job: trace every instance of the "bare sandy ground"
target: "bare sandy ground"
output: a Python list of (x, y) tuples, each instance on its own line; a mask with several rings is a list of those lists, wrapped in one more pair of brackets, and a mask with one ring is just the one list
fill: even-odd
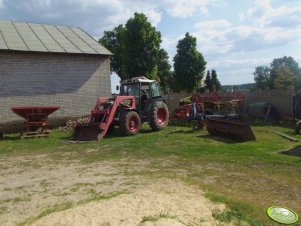
[[(54, 226), (62, 225), (67, 226), (97, 226), (101, 225), (106, 226), (113, 226), (118, 225), (122, 226), (147, 225), (160, 225), (164, 226), (173, 225), (198, 225), (202, 226), (216, 225), (216, 222), (212, 216), (212, 211), (217, 208), (221, 209), (224, 207), (214, 205), (205, 198), (200, 190), (195, 187), (189, 187), (178, 181), (164, 180), (159, 180), (147, 185), (142, 189), (130, 194), (126, 194), (115, 197), (108, 200), (95, 202), (60, 212), (54, 213), (39, 220), (32, 225), (37, 226), (41, 226), (45, 225)], [(143, 222), (143, 219), (151, 219), (152, 220)]]
[[(63, 159), (56, 160), (46, 155), (29, 155), (25, 156), (11, 157), (0, 156), (0, 226), (9, 226), (21, 223), (36, 225), (71, 225), (96, 225), (100, 226), (131, 225), (159, 225), (163, 226), (176, 225), (216, 225), (217, 223), (212, 217), (212, 210), (217, 209), (223, 209), (223, 206), (213, 204), (204, 197), (202, 191), (196, 187), (189, 186), (177, 180), (165, 179), (149, 179), (130, 172), (148, 169), (151, 163), (146, 161), (133, 161), (126, 159), (101, 161), (90, 163), (83, 163), (77, 160)], [(73, 208), (58, 212), (55, 207), (71, 203)], [(36, 216), (50, 209), (54, 209), (54, 212), (39, 219)], [(92, 201), (101, 196), (108, 196), (112, 194), (119, 194), (109, 199)], [(154, 220), (142, 222), (143, 220)], [(161, 164), (164, 166), (164, 160)]]

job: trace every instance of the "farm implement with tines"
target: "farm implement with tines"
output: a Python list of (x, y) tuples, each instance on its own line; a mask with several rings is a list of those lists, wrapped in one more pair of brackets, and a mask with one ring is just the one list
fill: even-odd
[(256, 139), (253, 133), (249, 124), (243, 122), (238, 119), (240, 119), (239, 114), (235, 113), (238, 111), (243, 100), (243, 95), (239, 93), (235, 93), (228, 96), (224, 97), (216, 93), (204, 95), (197, 93), (189, 97), (190, 102), (178, 107), (174, 112), (172, 118), (174, 121), (183, 123), (184, 120), (189, 123), (194, 122), (194, 128), (202, 128), (206, 126), (209, 134), (215, 136), (226, 136), (239, 141), (251, 141)]
[(205, 125), (209, 134), (213, 136), (223, 136), (228, 137), (235, 140), (243, 142), (246, 141), (252, 141), (256, 139), (250, 126), (246, 123), (239, 120), (240, 118), (238, 114), (211, 115), (206, 115), (201, 113), (197, 113), (195, 109), (193, 108), (194, 104), (192, 104), (192, 114), (188, 118), (188, 120), (197, 121), (197, 127), (202, 129)]
[(119, 126), (120, 130), (123, 135), (133, 135), (139, 132), (142, 123), (148, 122), (152, 130), (155, 131), (162, 130), (168, 125), (169, 115), (168, 109), (161, 94), (157, 81), (147, 79), (142, 76), (121, 82), (120, 95), (113, 97), (100, 97), (91, 113), (89, 123), (83, 124), (78, 124), (75, 129), (74, 135), (74, 139), (81, 141), (100, 140), (109, 132), (113, 130), (115, 126)]

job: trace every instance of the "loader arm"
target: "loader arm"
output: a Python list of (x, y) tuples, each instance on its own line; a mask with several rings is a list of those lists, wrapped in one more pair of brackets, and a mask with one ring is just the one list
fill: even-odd
[(104, 116), (102, 121), (99, 126), (101, 132), (98, 135), (98, 140), (101, 140), (106, 134), (109, 128), (109, 127), (113, 121), (116, 111), (118, 108), (122, 103), (123, 102), (128, 100), (130, 101), (130, 105), (126, 106), (122, 106), (122, 108), (135, 109), (136, 107), (136, 102), (134, 97), (132, 96), (117, 96), (111, 108), (106, 109), (105, 112), (105, 116)]

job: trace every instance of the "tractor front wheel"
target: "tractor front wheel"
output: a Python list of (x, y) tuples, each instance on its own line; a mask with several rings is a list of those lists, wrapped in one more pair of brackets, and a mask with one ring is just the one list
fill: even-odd
[(149, 124), (152, 130), (155, 131), (163, 130), (168, 125), (169, 117), (169, 112), (167, 107), (165, 103), (157, 101), (158, 102), (154, 102), (150, 113), (150, 120)]
[(140, 117), (137, 112), (133, 111), (127, 111), (129, 112), (125, 112), (120, 115), (120, 129), (122, 134), (127, 136), (130, 135), (134, 135), (139, 132), (139, 131), (141, 127), (141, 121)]

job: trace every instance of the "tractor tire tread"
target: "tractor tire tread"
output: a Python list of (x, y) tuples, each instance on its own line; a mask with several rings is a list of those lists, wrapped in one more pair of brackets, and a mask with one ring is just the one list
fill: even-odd
[[(162, 101), (157, 101), (155, 102), (154, 102), (151, 108), (150, 115), (150, 119), (149, 124), (152, 130), (155, 131), (159, 131), (164, 129), (167, 127), (169, 119), (169, 111), (167, 105)], [(165, 110), (166, 114), (166, 119), (164, 123), (160, 124), (158, 121), (157, 117), (157, 113), (160, 108), (162, 108)]]
[[(126, 136), (134, 135), (138, 133), (141, 127), (141, 121), (140, 117), (138, 113), (134, 111), (126, 111), (121, 113), (119, 123), (120, 130), (123, 135)], [(129, 127), (130, 122), (129, 122), (132, 117), (136, 117), (138, 124), (137, 129), (133, 131)]]

